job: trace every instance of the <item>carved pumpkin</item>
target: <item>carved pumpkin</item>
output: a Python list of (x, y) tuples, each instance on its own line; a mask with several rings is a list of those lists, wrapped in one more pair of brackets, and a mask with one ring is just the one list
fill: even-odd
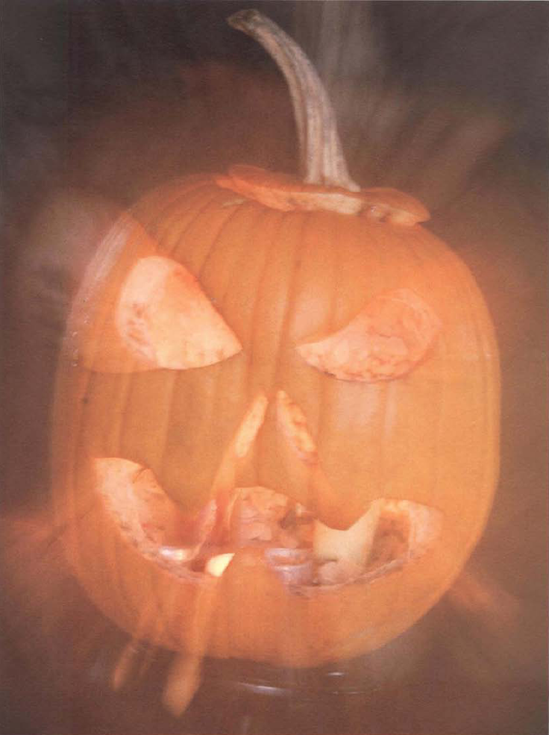
[[(68, 550), (80, 582), (97, 605), (130, 634), (194, 656), (236, 657), (300, 667), (356, 656), (385, 644), (417, 621), (453, 583), (484, 528), (496, 481), (498, 461), (498, 360), (491, 322), (474, 278), (450, 249), (418, 223), (429, 215), (415, 199), (390, 189), (359, 189), (348, 176), (327, 102), (310, 66), (288, 38), (253, 10), (233, 17), (233, 24), (257, 37), (277, 58), (288, 78), (294, 99), (305, 164), (305, 180), (239, 165), (222, 175), (192, 177), (166, 185), (140, 201), (121, 218), (101, 244), (73, 306), (58, 382), (55, 417), (54, 484), (59, 515), (68, 525)], [(303, 90), (315, 104), (303, 113)]]

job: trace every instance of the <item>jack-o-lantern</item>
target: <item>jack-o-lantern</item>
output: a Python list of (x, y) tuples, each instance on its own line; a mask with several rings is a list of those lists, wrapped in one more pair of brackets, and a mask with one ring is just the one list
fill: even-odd
[(164, 186), (143, 199), (118, 221), (97, 251), (73, 307), (59, 373), (55, 411), (54, 482), (58, 512), (68, 525), (68, 550), (78, 578), (98, 607), (133, 635), (196, 656), (235, 657), (299, 667), (355, 656), (383, 645), (415, 623), (453, 583), (484, 528), (497, 476), (499, 379), (497, 350), (487, 309), (471, 274), (450, 249), (420, 225), (429, 213), (413, 198), (391, 189), (359, 189), (348, 176), (329, 106), (316, 76), (301, 52), (278, 28), (253, 10), (234, 15), (233, 24), (258, 38), (274, 55), (290, 82), (303, 152), (305, 180), (239, 165), (224, 175), (190, 177)]

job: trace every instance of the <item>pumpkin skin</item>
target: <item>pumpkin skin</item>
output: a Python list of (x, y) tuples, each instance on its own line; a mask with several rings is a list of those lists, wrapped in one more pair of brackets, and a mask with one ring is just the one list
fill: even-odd
[[(409, 628), (443, 595), (463, 567), (486, 522), (496, 482), (498, 466), (499, 377), (497, 349), (487, 308), (471, 274), (448, 247), (419, 224), (406, 226), (365, 216), (327, 211), (281, 211), (225, 187), (222, 176), (188, 178), (156, 190), (121, 218), (99, 248), (70, 316), (65, 354), (59, 370), (55, 415), (54, 482), (58, 512), (68, 525), (68, 550), (78, 578), (96, 605), (131, 634), (163, 646), (200, 655), (243, 658), (303, 668), (358, 655), (379, 647)], [(322, 522), (334, 528), (348, 528), (379, 498), (407, 500), (435, 509), (443, 519), (440, 533), (430, 550), (389, 573), (340, 585), (290, 589), (265, 562), (261, 548), (241, 547), (220, 579), (188, 570), (176, 575), (139, 551), (121, 531), (98, 491), (94, 460), (121, 457), (152, 470), (160, 486), (184, 513), (196, 513), (224, 486), (272, 488), (311, 508)], [(189, 270), (238, 340), (242, 350), (217, 364), (183, 370), (141, 368), (129, 355), (109, 366), (106, 356), (115, 348), (105, 324), (135, 263), (152, 254), (172, 259)], [(410, 290), (429, 306), (441, 324), (438, 337), (423, 359), (406, 374), (388, 380), (364, 381), (341, 380), (310, 366), (297, 347), (343, 329), (373, 298), (402, 289)], [(313, 469), (292, 452), (276, 421), (275, 394), (282, 390), (302, 409), (322, 467), (322, 483), (317, 487)], [(243, 462), (220, 474), (226, 451), (256, 396), (267, 396), (266, 416)]]

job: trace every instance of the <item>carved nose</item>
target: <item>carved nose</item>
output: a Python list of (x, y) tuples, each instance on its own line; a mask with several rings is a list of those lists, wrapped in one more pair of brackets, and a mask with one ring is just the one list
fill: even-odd
[(215, 483), (217, 490), (221, 486), (243, 482), (252, 482), (270, 487), (273, 478), (278, 478), (277, 484), (281, 484), (284, 475), (273, 470), (281, 463), (286, 466), (290, 464), (293, 471), (301, 464), (313, 464), (318, 461), (315, 443), (308, 429), (304, 411), (282, 390), (278, 390), (270, 399), (262, 392), (258, 393), (251, 402), (238, 428), (224, 454)]
[(283, 390), (279, 390), (268, 400), (264, 394), (259, 394), (252, 402), (231, 444), (215, 490), (231, 487), (259, 485), (282, 493), (301, 504), (320, 517), (331, 515), (339, 503), (322, 470), (315, 442), (308, 428), (305, 414), (299, 405)]
[(320, 462), (315, 442), (308, 428), (305, 414), (299, 405), (283, 390), (278, 390), (270, 400), (263, 393), (259, 393), (250, 404), (246, 413), (224, 454), (214, 482), (211, 495), (238, 487), (261, 486), (281, 493), (304, 506), (319, 518), (340, 518), (334, 525), (346, 528), (352, 520), (356, 520), (354, 509), (350, 508), (350, 515), (341, 514), (341, 502), (325, 475)]
[(291, 399), (285, 391), (279, 390), (276, 395), (276, 421), (278, 430), (282, 433), (297, 455), (302, 462), (311, 463), (318, 462), (318, 457), (316, 445), (309, 431), (306, 418), (304, 413), (300, 406)]
[(307, 426), (307, 421), (303, 410), (282, 390), (278, 390), (270, 401), (263, 393), (259, 393), (251, 403), (240, 425), (232, 442), (232, 452), (237, 460), (243, 459), (255, 448), (256, 442), (267, 417), (270, 417), (266, 429), (281, 435), (285, 441), (301, 461), (310, 464), (318, 461), (316, 446)]

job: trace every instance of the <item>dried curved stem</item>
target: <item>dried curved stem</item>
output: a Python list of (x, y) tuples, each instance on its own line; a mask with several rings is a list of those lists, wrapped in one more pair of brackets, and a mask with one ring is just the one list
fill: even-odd
[(231, 26), (246, 33), (259, 42), (275, 60), (285, 77), (289, 87), (293, 103), (299, 140), (301, 174), (305, 183), (342, 187), (351, 191), (359, 191), (360, 187), (350, 178), (339, 138), (333, 109), (320, 79), (311, 63), (296, 43), (271, 20), (258, 11), (253, 9), (240, 11), (229, 17), (228, 21)]

